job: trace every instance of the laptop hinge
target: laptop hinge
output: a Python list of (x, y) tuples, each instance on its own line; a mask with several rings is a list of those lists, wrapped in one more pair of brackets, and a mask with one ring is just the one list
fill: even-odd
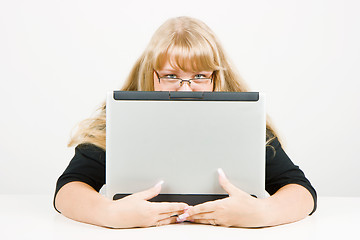
[(172, 100), (188, 100), (192, 99), (195, 100), (199, 100), (204, 98), (204, 93), (202, 92), (169, 92), (169, 98)]

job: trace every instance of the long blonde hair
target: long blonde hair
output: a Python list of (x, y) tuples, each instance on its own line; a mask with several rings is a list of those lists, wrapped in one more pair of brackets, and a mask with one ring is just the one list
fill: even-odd
[[(172, 67), (180, 69), (184, 71), (204, 71), (208, 70), (213, 71), (214, 91), (243, 92), (247, 92), (249, 89), (229, 60), (218, 39), (209, 27), (201, 21), (190, 17), (178, 17), (167, 20), (163, 25), (162, 24), (154, 34), (143, 54), (138, 58), (121, 90), (124, 91), (154, 91), (153, 71), (161, 69), (166, 60), (169, 60)], [(72, 146), (84, 143), (88, 143), (93, 144), (105, 150), (106, 148), (106, 103), (103, 103), (94, 116), (79, 123), (76, 131), (69, 142), (68, 146)], [(266, 128), (267, 144), (277, 136), (268, 118)]]

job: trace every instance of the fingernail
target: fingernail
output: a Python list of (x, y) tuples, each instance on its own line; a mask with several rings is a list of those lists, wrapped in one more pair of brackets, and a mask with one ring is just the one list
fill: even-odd
[(185, 221), (186, 220), (181, 220), (178, 216), (176, 219), (176, 223), (181, 223)]
[(188, 216), (189, 218), (189, 215), (186, 211), (185, 213), (180, 215), (177, 217), (177, 221), (181, 222), (185, 221)]
[(222, 168), (218, 168), (217, 170), (219, 175), (222, 177), (226, 178), (224, 171), (223, 172)]
[(165, 182), (162, 180), (158, 182), (155, 186), (156, 187), (162, 186), (161, 185)]
[(184, 211), (187, 211), (194, 207), (195, 206), (186, 206), (184, 209)]

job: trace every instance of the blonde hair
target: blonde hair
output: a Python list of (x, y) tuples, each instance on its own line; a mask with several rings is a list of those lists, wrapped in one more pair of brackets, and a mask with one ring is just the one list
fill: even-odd
[[(176, 17), (168, 20), (162, 25), (155, 32), (143, 54), (138, 58), (121, 90), (124, 91), (154, 91), (153, 71), (161, 69), (167, 59), (172, 67), (180, 69), (184, 71), (213, 71), (214, 91), (243, 92), (249, 91), (248, 87), (232, 65), (225, 53), (218, 39), (209, 27), (203, 22), (193, 18), (187, 17)], [(106, 103), (103, 103), (94, 116), (81, 122), (78, 126), (76, 133), (73, 135), (68, 145), (72, 146), (84, 143), (88, 143), (93, 144), (105, 150), (106, 148)], [(267, 144), (274, 139), (276, 135), (271, 123), (267, 120), (266, 128)]]

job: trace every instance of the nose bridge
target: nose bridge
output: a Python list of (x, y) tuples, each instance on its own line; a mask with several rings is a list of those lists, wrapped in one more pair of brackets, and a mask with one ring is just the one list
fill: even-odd
[(180, 89), (179, 87), (178, 91), (192, 91), (191, 87), (190, 86), (190, 82), (188, 81), (182, 81), (181, 84)]

